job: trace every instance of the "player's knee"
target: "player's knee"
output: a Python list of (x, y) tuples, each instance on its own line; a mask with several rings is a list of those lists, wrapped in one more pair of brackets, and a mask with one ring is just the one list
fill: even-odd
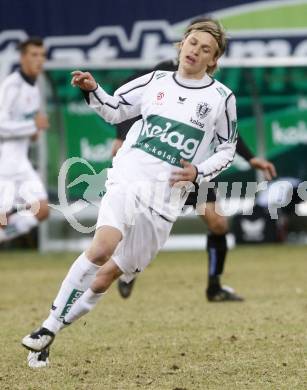
[(39, 221), (42, 221), (48, 218), (49, 216), (49, 207), (47, 206), (42, 209), (40, 214), (39, 215)]
[(99, 246), (97, 245), (92, 245), (86, 252), (87, 257), (94, 263), (98, 265), (102, 265), (106, 263), (110, 258), (112, 254), (112, 252), (106, 243), (101, 242)]
[(49, 207), (47, 201), (42, 201), (44, 202), (40, 202), (38, 206), (38, 210), (36, 211), (35, 215), (38, 220), (38, 221), (42, 221), (48, 218), (49, 216)]
[(214, 218), (209, 222), (208, 223), (208, 227), (211, 232), (218, 235), (222, 235), (227, 233), (228, 231), (228, 222), (226, 218), (221, 216), (218, 216)]

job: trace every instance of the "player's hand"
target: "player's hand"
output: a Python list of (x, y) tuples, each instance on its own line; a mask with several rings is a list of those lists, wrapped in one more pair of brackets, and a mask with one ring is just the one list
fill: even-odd
[(48, 117), (44, 114), (40, 112), (38, 112), (35, 117), (34, 122), (35, 120), (35, 125), (38, 130), (43, 130), (49, 128), (50, 125), (49, 124)]
[(38, 140), (43, 131), (42, 129), (38, 129), (31, 137), (31, 141), (34, 142)]
[(117, 153), (117, 152), (122, 145), (123, 144), (123, 140), (118, 138), (114, 140), (112, 147), (112, 152), (111, 150), (112, 156), (113, 158)]
[(170, 185), (172, 186), (177, 183), (182, 182), (193, 182), (196, 180), (198, 172), (196, 167), (194, 165), (183, 159), (181, 159), (180, 162), (183, 168), (181, 169), (174, 170), (171, 175), (170, 181)]
[(275, 177), (277, 176), (276, 168), (275, 168), (274, 164), (264, 159), (256, 157), (250, 159), (249, 162), (251, 166), (255, 169), (258, 169), (262, 171), (266, 180), (271, 180)]
[(76, 86), (86, 91), (92, 91), (96, 89), (97, 87), (97, 83), (93, 76), (88, 72), (77, 71), (79, 70), (71, 72), (72, 76), (71, 84), (72, 86)]

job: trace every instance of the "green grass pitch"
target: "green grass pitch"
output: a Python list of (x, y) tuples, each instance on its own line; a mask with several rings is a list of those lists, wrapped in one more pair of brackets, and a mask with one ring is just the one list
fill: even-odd
[(70, 253), (41, 255), (35, 252), (0, 252), (0, 283), (1, 289), (0, 312), (1, 323), (0, 352), (0, 389), (91, 389), (134, 389), (167, 389), (171, 390), (218, 389), (307, 389), (307, 329), (306, 325), (307, 303), (307, 247), (281, 245), (277, 246), (250, 246), (236, 248), (230, 252), (223, 282), (232, 286), (247, 299), (244, 303), (207, 303), (204, 294), (207, 260), (204, 252), (161, 253), (146, 271), (140, 275), (131, 298), (122, 301), (114, 285), (92, 313), (58, 335), (51, 352), (51, 365), (46, 369), (29, 369), (26, 364), (27, 351), (21, 347), (20, 341), (23, 336), (37, 326), (47, 316), (50, 305), (61, 281), (75, 256)]

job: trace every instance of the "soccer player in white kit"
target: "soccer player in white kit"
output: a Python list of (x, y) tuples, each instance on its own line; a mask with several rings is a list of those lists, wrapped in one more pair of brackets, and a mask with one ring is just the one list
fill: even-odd
[[(225, 86), (210, 76), (217, 66), (217, 60), (224, 53), (226, 44), (225, 33), (217, 21), (207, 21), (188, 28), (179, 46), (179, 66), (177, 72), (155, 71), (134, 80), (120, 87), (113, 96), (108, 95), (96, 82), (89, 72), (73, 71), (72, 84), (81, 88), (90, 107), (110, 123), (118, 123), (141, 114), (143, 119), (143, 128), (137, 131), (132, 127), (125, 142), (113, 161), (113, 168), (108, 171), (107, 191), (101, 202), (94, 238), (89, 248), (77, 258), (67, 274), (53, 303), (49, 316), (39, 329), (23, 338), (22, 344), (34, 354), (46, 351), (59, 331), (90, 311), (103, 296), (115, 279), (124, 274), (127, 282), (147, 266), (167, 240), (174, 221), (181, 211), (193, 182), (209, 181), (230, 165), (235, 155), (237, 132), (236, 103), (233, 93)], [(214, 144), (214, 152), (209, 156), (209, 150)]]
[(0, 86), (0, 242), (8, 241), (29, 231), (48, 216), (48, 204), (47, 193), (39, 176), (33, 167), (28, 157), (29, 146), (31, 141), (37, 139), (41, 132), (49, 126), (47, 116), (40, 112), (40, 93), (36, 81), (42, 71), (45, 60), (45, 51), (42, 40), (38, 38), (30, 38), (20, 44), (20, 69), (9, 75)]

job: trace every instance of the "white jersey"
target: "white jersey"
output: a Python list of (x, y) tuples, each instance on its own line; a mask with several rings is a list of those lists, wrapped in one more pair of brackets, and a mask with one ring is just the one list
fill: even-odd
[(31, 164), (28, 158), (28, 151), (30, 142), (30, 138), (37, 130), (35, 126), (34, 117), (39, 110), (40, 102), (40, 95), (37, 85), (33, 85), (22, 76), (20, 72), (16, 71), (7, 77), (0, 86), (0, 175), (9, 176), (22, 173), (28, 170)]
[[(142, 127), (138, 121), (129, 131), (127, 139), (113, 162), (113, 168), (109, 170), (108, 183), (124, 183), (135, 186), (142, 182), (147, 191), (140, 196), (147, 205), (171, 220), (175, 219), (186, 198), (186, 192), (182, 191), (179, 202), (174, 201), (172, 190), (168, 183), (172, 171), (181, 167), (180, 160), (184, 159), (195, 165), (198, 170), (197, 181), (209, 181), (230, 165), (234, 157), (237, 134), (237, 123), (235, 97), (229, 89), (219, 82), (207, 75), (201, 80), (190, 80), (182, 79), (176, 72), (156, 71), (129, 82), (117, 90), (113, 96), (108, 95), (101, 87), (90, 93), (87, 100), (90, 106), (96, 110), (104, 119), (111, 123), (119, 123), (127, 119), (142, 115)], [(214, 152), (208, 159), (208, 154), (213, 145)], [(153, 203), (153, 192), (159, 195)]]

